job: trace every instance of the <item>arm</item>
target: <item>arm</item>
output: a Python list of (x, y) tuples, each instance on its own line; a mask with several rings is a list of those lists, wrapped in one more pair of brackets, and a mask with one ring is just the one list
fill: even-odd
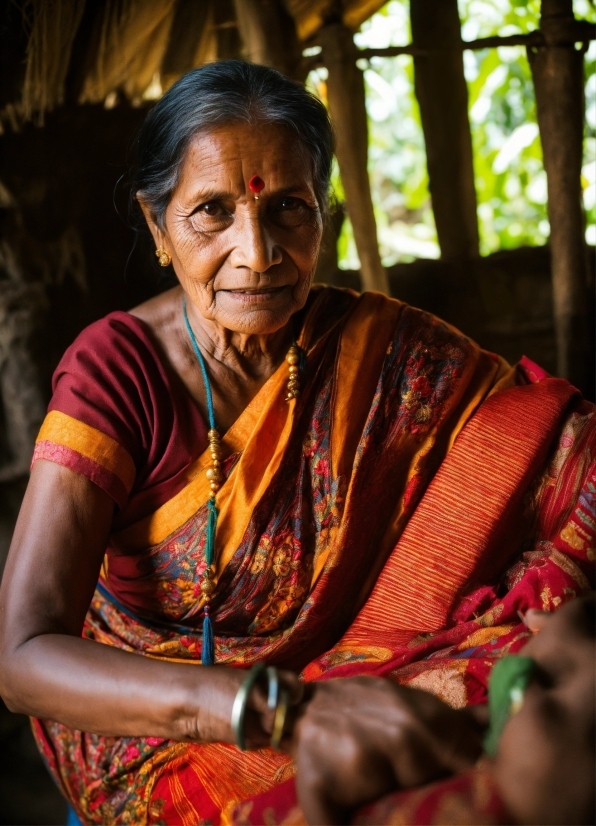
[[(106, 735), (148, 736), (197, 741), (232, 740), (229, 721), (234, 696), (246, 672), (226, 667), (201, 668), (155, 660), (82, 639), (81, 629), (96, 584), (107, 541), (114, 507), (111, 498), (86, 478), (52, 462), (38, 461), (34, 466), (15, 531), (0, 592), (0, 692), (11, 710), (58, 721), (72, 728)], [(248, 738), (257, 745), (268, 742), (257, 713), (248, 720)], [(265, 699), (256, 690), (250, 697), (253, 710), (266, 711)], [(283, 675), (295, 685), (291, 675)]]

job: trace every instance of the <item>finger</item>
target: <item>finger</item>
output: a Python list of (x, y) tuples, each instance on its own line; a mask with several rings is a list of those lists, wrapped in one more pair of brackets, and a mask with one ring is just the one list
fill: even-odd
[(484, 704), (479, 704), (462, 709), (462, 713), (466, 713), (480, 728), (485, 729), (489, 724), (489, 713), (487, 704), (483, 703)]
[(552, 617), (552, 614), (538, 609), (528, 609), (524, 616), (524, 623), (529, 630), (533, 633), (537, 633), (543, 629)]

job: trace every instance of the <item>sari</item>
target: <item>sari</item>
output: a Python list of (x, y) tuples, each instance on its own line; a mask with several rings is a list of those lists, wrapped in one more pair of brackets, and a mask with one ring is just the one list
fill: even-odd
[[(217, 587), (211, 601), (217, 663), (244, 668), (260, 661), (292, 669), (308, 680), (372, 673), (434, 692), (456, 707), (484, 701), (491, 662), (522, 645), (527, 633), (515, 612), (535, 606), (549, 610), (590, 588), (594, 555), (594, 411), (566, 381), (550, 378), (528, 360), (513, 368), (437, 318), (379, 294), (317, 287), (300, 315), (298, 343), (307, 357), (298, 401), (284, 401), (287, 372), (282, 364), (222, 438), (224, 483), (218, 494)], [(50, 410), (38, 437), (34, 458), (55, 461), (85, 475), (111, 495), (117, 506), (103, 569), (82, 630), (85, 638), (147, 656), (200, 666), (203, 605), (200, 589), (207, 516), (209, 451), (205, 424), (141, 321), (126, 313), (115, 313), (84, 331), (57, 368)], [(86, 823), (231, 823), (238, 805), (290, 783), (296, 769), (288, 757), (268, 749), (247, 753), (225, 743), (187, 744), (153, 738), (106, 737), (72, 730), (54, 721), (35, 720), (34, 733), (47, 765), (80, 818)]]

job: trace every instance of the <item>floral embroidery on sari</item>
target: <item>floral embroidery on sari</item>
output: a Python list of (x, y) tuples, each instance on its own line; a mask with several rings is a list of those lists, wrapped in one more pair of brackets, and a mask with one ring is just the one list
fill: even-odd
[[(593, 551), (594, 478), (587, 471), (585, 451), (594, 458), (592, 409), (579, 409), (571, 431), (564, 430), (558, 453), (552, 454), (544, 476), (542, 448), (522, 461), (524, 490), (533, 488), (525, 519), (514, 517), (505, 573), (467, 580), (452, 593), (445, 584), (449, 607), (443, 627), (378, 630), (392, 618), (381, 617), (360, 633), (349, 634), (370, 602), (371, 592), (441, 469), (448, 464), (458, 434), (474, 423), (496, 384), (516, 390), (517, 373), (441, 321), (381, 296), (322, 290), (303, 324), (312, 330), (303, 393), (292, 409), (283, 403), (284, 382), (275, 375), (262, 411), (250, 412), (256, 422), (243, 447), (226, 457), (224, 491), (251, 503), (250, 512), (230, 515), (232, 546), (218, 549), (226, 555), (211, 605), (215, 625), (215, 662), (244, 668), (261, 659), (300, 671), (307, 680), (370, 672), (434, 691), (455, 705), (484, 701), (491, 663), (505, 652), (518, 650), (528, 636), (515, 611), (537, 604), (553, 607), (585, 589), (590, 573), (582, 567)], [(90, 822), (137, 823), (218, 821), (223, 810), (210, 778), (217, 760), (228, 769), (230, 806), (256, 793), (253, 779), (259, 777), (259, 792), (284, 780), (294, 771), (287, 759), (268, 750), (248, 755), (223, 744), (177, 744), (153, 738), (112, 738), (72, 731), (57, 723), (34, 721), (34, 731), (49, 766), (80, 815)], [(83, 632), (86, 638), (145, 655), (200, 665), (202, 612), (197, 585), (202, 571), (206, 515), (205, 500), (194, 499), (194, 476), (180, 495), (180, 518), (168, 510), (167, 531), (140, 549), (115, 540), (108, 553), (108, 569), (92, 599)], [(115, 597), (113, 564), (118, 555), (135, 561), (134, 576), (124, 584), (139, 597), (140, 608)], [(558, 386), (552, 391), (553, 429), (543, 435), (541, 444), (557, 435), (574, 392)], [(432, 543), (424, 545), (429, 575), (453, 553), (438, 531)], [(269, 482), (258, 496), (260, 478), (243, 478), (248, 450), (258, 457)], [(412, 587), (406, 595), (419, 615), (427, 609), (428, 593)], [(443, 493), (442, 508), (452, 509), (451, 496), (465, 502), (466, 489)]]

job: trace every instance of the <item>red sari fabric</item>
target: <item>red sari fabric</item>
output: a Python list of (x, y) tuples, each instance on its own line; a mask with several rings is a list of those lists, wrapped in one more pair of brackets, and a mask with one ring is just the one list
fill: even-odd
[[(404, 790), (384, 797), (375, 803), (362, 808), (354, 816), (350, 822), (355, 826), (444, 826), (448, 824), (459, 826), (505, 826), (515, 822), (504, 807), (493, 778), (489, 761), (482, 760), (474, 769), (417, 789)], [(233, 826), (308, 826), (298, 803), (294, 780), (289, 780), (268, 792), (237, 805), (232, 815)]]
[[(299, 343), (308, 355), (300, 401), (285, 404), (286, 371), (282, 365), (223, 438), (225, 482), (219, 494), (217, 589), (213, 601), (216, 662), (242, 668), (262, 660), (301, 671), (306, 680), (370, 673), (433, 691), (456, 707), (485, 700), (487, 676), (494, 658), (519, 648), (527, 638), (515, 612), (535, 605), (550, 610), (589, 588), (594, 554), (594, 412), (565, 381), (550, 379), (529, 363), (513, 369), (437, 319), (379, 295), (324, 289), (314, 291), (303, 316)], [(118, 313), (84, 332), (58, 369), (50, 412), (41, 432), (34, 458), (55, 461), (87, 476), (112, 496), (118, 506), (103, 572), (85, 622), (85, 637), (139, 654), (200, 665), (202, 604), (198, 584), (202, 572), (208, 490), (205, 424), (140, 321)], [(34, 730), (46, 762), (81, 818), (87, 823), (230, 823), (237, 804), (276, 788), (294, 775), (290, 760), (269, 750), (246, 754), (227, 744), (179, 744), (152, 738), (108, 738), (72, 730), (52, 721), (34, 721)]]

